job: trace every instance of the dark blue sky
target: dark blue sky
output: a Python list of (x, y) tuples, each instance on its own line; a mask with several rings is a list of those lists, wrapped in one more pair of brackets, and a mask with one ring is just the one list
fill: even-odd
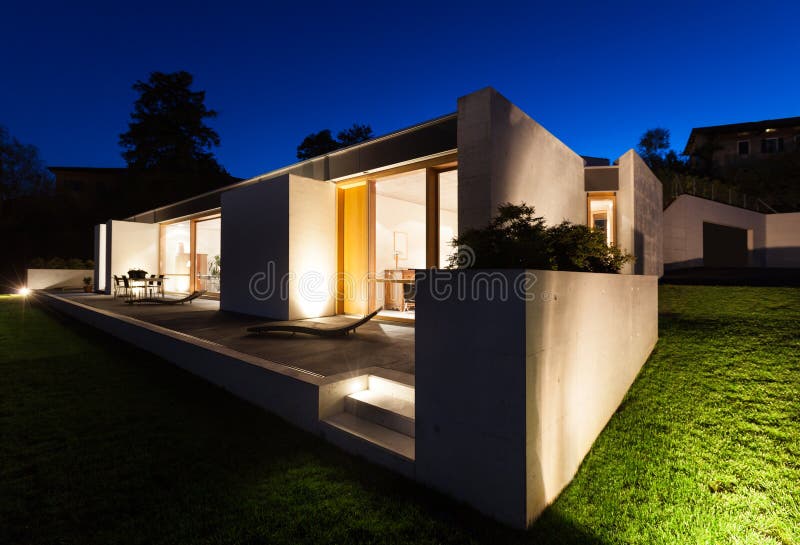
[(117, 139), (125, 129), (136, 96), (130, 85), (153, 71), (187, 70), (195, 75), (195, 88), (207, 90), (206, 104), (220, 113), (211, 124), (222, 136), (217, 158), (235, 176), (248, 177), (294, 162), (296, 146), (306, 134), (326, 127), (336, 131), (355, 122), (369, 123), (379, 135), (456, 110), (457, 97), (491, 84), (578, 153), (615, 158), (634, 145), (643, 131), (656, 125), (670, 128), (674, 147), (682, 149), (691, 127), (800, 115), (800, 7), (798, 2), (670, 2), (379, 2), (366, 2), (285, 3), (189, 2), (68, 2), (22, 7), (23, 2), (6, 3), (0, 15), (0, 38), (4, 51), (0, 65), (0, 123), (19, 139), (37, 146), (48, 165), (123, 166)]

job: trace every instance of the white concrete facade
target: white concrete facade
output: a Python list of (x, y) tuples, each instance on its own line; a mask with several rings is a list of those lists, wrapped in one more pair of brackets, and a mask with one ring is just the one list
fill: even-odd
[(221, 309), (278, 319), (299, 319), (335, 314), (335, 295), (329, 286), (336, 274), (336, 219), (335, 186), (330, 183), (288, 174), (226, 192), (222, 198), (222, 254), (225, 265), (221, 289)]
[[(658, 339), (657, 276), (576, 273), (572, 272), (504, 270), (500, 271), (458, 271), (451, 280), (436, 285), (434, 297), (430, 278), (420, 277), (417, 299), (418, 315), (416, 333), (416, 478), (474, 506), (490, 516), (517, 527), (527, 527), (572, 479), (585, 455), (622, 400)], [(615, 320), (597, 319), (596, 308)]]
[(800, 267), (800, 213), (778, 214), (765, 214), (689, 195), (681, 195), (663, 212), (663, 239), (665, 268), (673, 269), (704, 266), (703, 255), (703, 222), (747, 230), (748, 267)]
[(25, 286), (30, 289), (42, 290), (55, 289), (71, 289), (84, 288), (83, 278), (87, 277), (95, 278), (93, 270), (83, 269), (27, 269), (27, 276)]
[(113, 275), (127, 275), (130, 269), (140, 269), (153, 272), (159, 270), (159, 237), (160, 229), (159, 224), (152, 224), (111, 220), (106, 225), (106, 250), (105, 293), (110, 293), (113, 284), (112, 279)]

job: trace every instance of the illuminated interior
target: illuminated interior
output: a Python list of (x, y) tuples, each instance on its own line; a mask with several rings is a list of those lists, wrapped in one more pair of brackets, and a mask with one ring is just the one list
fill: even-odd
[(374, 291), (375, 306), (383, 306), (382, 317), (413, 319), (415, 315), (414, 286), (413, 282), (415, 270), (430, 267), (447, 267), (449, 255), (453, 253), (452, 240), (457, 233), (457, 170), (451, 170), (435, 174), (437, 180), (439, 197), (438, 212), (439, 225), (433, 242), (438, 246), (432, 263), (428, 263), (431, 241), (426, 232), (427, 206), (436, 206), (435, 202), (428, 203), (428, 192), (427, 179), (430, 174), (425, 168), (377, 179), (375, 183), (374, 244), (374, 268), (376, 281)]
[(171, 292), (188, 293), (190, 286), (191, 258), (190, 252), (191, 248), (190, 221), (183, 221), (162, 226), (161, 274), (165, 274), (164, 287), (165, 291)]
[(614, 196), (589, 196), (588, 201), (588, 225), (590, 227), (604, 231), (606, 235), (606, 243), (610, 245), (615, 243), (615, 239), (614, 235), (615, 231)]
[(221, 262), (221, 218), (219, 216), (212, 218), (204, 218), (161, 225), (160, 274), (165, 275), (164, 288), (166, 292), (181, 293), (189, 293), (194, 290), (205, 290), (210, 294), (218, 294), (220, 290)]
[(221, 217), (208, 220), (196, 221), (195, 278), (195, 290), (204, 290), (211, 294), (218, 294), (220, 290), (221, 262)]

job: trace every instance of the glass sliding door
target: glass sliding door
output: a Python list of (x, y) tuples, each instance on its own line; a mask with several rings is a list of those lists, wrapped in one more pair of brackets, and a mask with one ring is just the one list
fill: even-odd
[(426, 169), (421, 169), (375, 180), (375, 239), (374, 250), (376, 285), (375, 294), (375, 306), (383, 306), (382, 316), (413, 319), (415, 311), (413, 287), (415, 269), (426, 268), (427, 247), (426, 226)]
[(450, 257), (457, 251), (452, 242), (458, 234), (458, 171), (454, 169), (438, 173), (439, 204), (439, 208), (438, 221), (439, 219), (438, 240), (439, 245), (438, 268), (445, 268), (449, 267)]
[(210, 294), (219, 294), (220, 290), (221, 262), (221, 218), (216, 218), (205, 220), (196, 220), (195, 225), (195, 290), (206, 291)]
[(183, 293), (189, 293), (191, 281), (191, 221), (183, 221), (162, 226), (161, 273), (165, 275), (164, 287), (165, 291)]

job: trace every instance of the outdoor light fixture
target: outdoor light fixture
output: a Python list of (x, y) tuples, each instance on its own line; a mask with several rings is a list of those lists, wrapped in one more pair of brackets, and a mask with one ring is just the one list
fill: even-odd
[(18, 289), (18, 294), (24, 297), (29, 295), (31, 291), (29, 288), (25, 287), (22, 287)]

